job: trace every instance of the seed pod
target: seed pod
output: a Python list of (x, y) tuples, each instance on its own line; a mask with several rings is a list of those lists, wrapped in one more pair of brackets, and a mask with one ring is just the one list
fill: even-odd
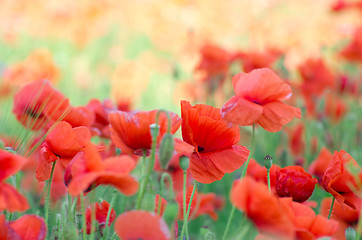
[(185, 171), (188, 169), (189, 165), (189, 157), (185, 156), (181, 156), (179, 159), (179, 164), (182, 170), (183, 169)]
[(269, 155), (268, 155), (264, 157), (264, 166), (268, 169), (270, 169), (272, 165), (272, 157)]
[(173, 155), (174, 151), (174, 142), (173, 135), (169, 133), (166, 133), (163, 137), (159, 150), (159, 156), (160, 164), (162, 169), (166, 169)]

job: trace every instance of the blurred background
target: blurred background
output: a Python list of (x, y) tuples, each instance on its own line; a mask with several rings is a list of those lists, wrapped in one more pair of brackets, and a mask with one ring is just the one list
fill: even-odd
[(103, 99), (108, 98), (118, 103), (131, 104), (133, 108), (138, 108), (147, 110), (157, 108), (178, 109), (179, 99), (189, 99), (199, 92), (189, 84), (195, 82), (194, 70), (200, 60), (200, 48), (207, 43), (214, 44), (228, 51), (249, 51), (262, 52), (269, 49), (283, 51), (283, 65), (291, 74), (292, 81), (298, 81), (298, 76), (294, 74), (294, 69), (308, 57), (326, 57), (331, 69), (338, 70), (342, 67), (337, 61), (333, 52), (342, 48), (352, 36), (354, 27), (362, 20), (360, 10), (354, 9), (337, 13), (332, 9), (338, 7), (338, 2), (330, 0), (321, 0), (317, 1), (305, 0), (284, 1), (280, 0), (147, 0), (122, 1), (116, 0), (72, 0), (56, 1), (34, 0), (0, 0), (0, 83), (2, 100), (24, 84), (42, 76), (48, 79), (69, 98), (74, 105), (83, 105), (93, 98)]

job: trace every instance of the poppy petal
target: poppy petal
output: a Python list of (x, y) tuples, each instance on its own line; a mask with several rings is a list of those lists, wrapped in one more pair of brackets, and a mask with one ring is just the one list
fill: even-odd
[(28, 162), (28, 159), (27, 159), (15, 154), (13, 154), (4, 150), (0, 149), (0, 167), (1, 165), (0, 172), (0, 181), (4, 181), (5, 180), (16, 173), (17, 172)]
[(234, 76), (239, 78), (236, 83), (234, 84), (235, 95), (245, 98), (250, 101), (256, 101), (261, 104), (268, 103), (274, 101), (280, 101), (287, 100), (292, 95), (292, 91), (290, 86), (271, 70), (267, 68), (263, 68), (259, 69), (256, 69), (247, 74), (242, 74)]
[(107, 173), (104, 173), (96, 179), (96, 183), (97, 185), (102, 184), (106, 184), (111, 185), (115, 187), (126, 196), (130, 196), (136, 193), (138, 189), (138, 183), (134, 178), (127, 174), (116, 174), (109, 172), (105, 172)]
[(230, 173), (241, 167), (246, 160), (249, 154), (249, 150), (245, 147), (236, 145), (228, 149), (207, 153), (199, 153), (201, 154), (193, 153), (191, 156), (189, 169), (194, 179), (202, 183), (210, 183), (221, 179), (226, 173)]
[(0, 214), (0, 239), (3, 240), (21, 240), (20, 236), (12, 229), (6, 221), (5, 216), (4, 214)]
[(46, 229), (46, 225), (43, 218), (40, 217), (35, 215), (24, 215), (18, 219), (13, 222), (10, 223), (10, 225), (21, 238), (22, 239), (37, 240), (41, 240), (45, 239), (47, 231)]
[(115, 223), (114, 228), (118, 235), (122, 239), (128, 239), (159, 240), (170, 240), (171, 236), (170, 232), (166, 224), (163, 219), (154, 213), (143, 211), (137, 211), (129, 211), (122, 214), (118, 217)]
[(263, 113), (261, 117), (258, 121), (259, 124), (267, 131), (272, 132), (276, 132), (280, 130), (281, 130), (282, 126), (290, 122), (294, 117), (301, 118), (301, 112), (299, 108), (293, 107), (281, 102), (270, 102), (272, 103), (265, 104), (263, 107)]
[(27, 199), (18, 192), (15, 188), (10, 185), (6, 183), (0, 183), (0, 211), (6, 210), (10, 212), (20, 211), (24, 211), (28, 209), (29, 209), (29, 205)]
[(222, 117), (227, 120), (241, 126), (245, 126), (250, 125), (258, 121), (258, 120), (261, 116), (263, 112), (263, 107), (260, 105), (244, 99), (244, 98), (238, 96), (234, 96), (228, 100), (223, 106), (221, 110)]

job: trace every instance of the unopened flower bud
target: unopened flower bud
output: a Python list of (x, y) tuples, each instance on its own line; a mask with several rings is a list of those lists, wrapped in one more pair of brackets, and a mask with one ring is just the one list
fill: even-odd
[(351, 227), (347, 227), (345, 230), (345, 236), (346, 240), (355, 240), (356, 236), (356, 232), (355, 229)]
[(169, 227), (170, 229), (171, 227), (176, 219), (176, 218), (178, 214), (179, 208), (177, 203), (175, 202), (168, 202), (165, 210), (163, 216), (163, 218)]
[(264, 166), (269, 170), (271, 168), (272, 164), (272, 157), (269, 155), (268, 155), (264, 157)]
[(150, 125), (150, 130), (152, 138), (156, 138), (158, 136), (160, 127), (156, 124), (154, 123)]
[(169, 133), (166, 133), (163, 137), (160, 145), (159, 152), (159, 156), (160, 164), (162, 169), (166, 169), (168, 164), (170, 161), (173, 155), (174, 151), (174, 142), (173, 135)]
[(179, 164), (182, 170), (183, 169), (185, 171), (188, 169), (189, 165), (189, 157), (185, 156), (181, 156), (179, 159)]

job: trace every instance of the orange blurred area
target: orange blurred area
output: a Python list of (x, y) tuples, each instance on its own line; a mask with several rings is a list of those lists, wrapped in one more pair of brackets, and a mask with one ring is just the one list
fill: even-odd
[[(15, 47), (21, 42), (23, 34), (39, 39), (53, 39), (69, 41), (79, 48), (80, 52), (67, 67), (74, 69), (74, 79), (78, 86), (86, 88), (89, 84), (99, 81), (100, 76), (109, 80), (112, 87), (110, 93), (115, 101), (127, 99), (130, 94), (136, 98), (146, 88), (150, 77), (156, 73), (171, 76), (176, 65), (186, 72), (191, 74), (198, 61), (200, 47), (209, 42), (231, 51), (242, 50), (262, 51), (268, 49), (277, 49), (285, 52), (285, 65), (288, 70), (293, 70), (307, 58), (328, 55), (329, 64), (336, 66), (335, 56), (331, 53), (331, 49), (340, 49), (352, 35), (354, 27), (361, 21), (361, 12), (352, 8), (342, 12), (335, 12), (330, 8), (337, 0), (321, 0), (317, 1), (303, 0), (286, 1), (278, 0), (214, 0), (140, 0), (130, 1), (106, 0), (96, 1), (88, 0), (74, 1), (70, 0), (58, 1), (32, 0), (2, 0), (0, 11), (0, 36), (4, 42)], [(92, 45), (100, 38), (112, 33), (113, 39), (103, 55), (107, 59), (99, 59), (100, 63), (94, 69), (82, 50)], [(135, 45), (138, 49), (135, 54), (131, 48)], [(136, 42), (144, 37), (145, 41)], [(99, 75), (94, 75), (94, 70)]]

